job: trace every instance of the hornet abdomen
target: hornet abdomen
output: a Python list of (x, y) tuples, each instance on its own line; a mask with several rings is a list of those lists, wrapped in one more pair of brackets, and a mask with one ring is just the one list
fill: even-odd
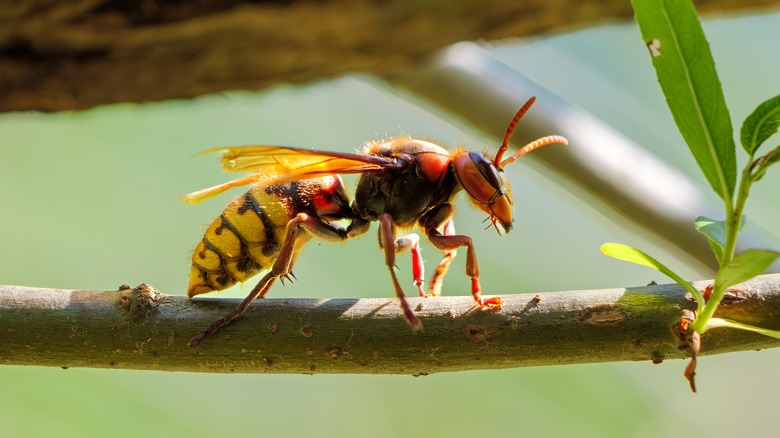
[[(262, 271), (270, 269), (278, 258), (280, 249), (285, 240), (287, 223), (299, 213), (307, 213), (317, 218), (316, 199), (326, 195), (333, 183), (333, 176), (271, 186), (255, 184), (249, 191), (233, 200), (208, 228), (193, 254), (188, 291), (189, 297), (213, 291), (223, 290), (239, 282), (243, 282)], [(296, 251), (311, 238), (311, 234), (305, 233), (296, 240)]]

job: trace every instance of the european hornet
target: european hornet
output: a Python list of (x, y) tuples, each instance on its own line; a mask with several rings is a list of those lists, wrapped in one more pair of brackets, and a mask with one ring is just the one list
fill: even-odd
[[(312, 150), (278, 146), (249, 146), (210, 149), (203, 154), (224, 151), (221, 159), (225, 172), (250, 172), (252, 175), (186, 195), (183, 200), (196, 203), (234, 187), (253, 184), (249, 191), (233, 200), (208, 229), (193, 253), (188, 296), (222, 290), (238, 282), (243, 282), (264, 270), (268, 271), (238, 307), (190, 340), (189, 345), (195, 348), (208, 336), (241, 315), (255, 298), (264, 296), (277, 279), (288, 279), (299, 251), (313, 237), (338, 242), (366, 233), (372, 221), (379, 221), (379, 243), (406, 321), (418, 331), (423, 325), (409, 306), (394, 270), (396, 253), (411, 250), (413, 280), (421, 296), (425, 296), (423, 267), (418, 235), (413, 233), (398, 238), (395, 231), (418, 225), (432, 244), (444, 253), (430, 284), (429, 295), (440, 296), (444, 276), (459, 247), (467, 247), (466, 273), (471, 279), (471, 293), (478, 306), (500, 309), (502, 301), (500, 297), (483, 298), (479, 278), (479, 269), (472, 238), (454, 233), (452, 198), (463, 188), (474, 205), (488, 214), (488, 219), (499, 234), (498, 223), (508, 233), (513, 223), (511, 188), (503, 168), (524, 154), (550, 143), (568, 144), (564, 137), (554, 135), (541, 138), (526, 145), (513, 155), (504, 159), (513, 130), (536, 98), (531, 98), (518, 111), (508, 126), (503, 142), (494, 159), (480, 152), (460, 150), (453, 153), (434, 143), (408, 137), (370, 143), (358, 154)], [(354, 201), (350, 202), (340, 174), (360, 174)], [(345, 229), (338, 221), (350, 221)]]

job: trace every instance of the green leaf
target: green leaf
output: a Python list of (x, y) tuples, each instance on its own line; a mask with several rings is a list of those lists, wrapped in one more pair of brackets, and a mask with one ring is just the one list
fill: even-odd
[(715, 283), (713, 289), (713, 296), (721, 296), (720, 291), (724, 291), (729, 287), (748, 280), (762, 273), (773, 263), (776, 258), (780, 257), (780, 252), (771, 250), (757, 249), (750, 249), (741, 253), (734, 258), (731, 263), (721, 267), (715, 279)]
[(780, 145), (768, 153), (756, 160), (752, 166), (752, 170), (753, 174), (751, 176), (752, 182), (759, 181), (765, 174), (769, 166), (775, 164), (780, 161)]
[(601, 251), (606, 255), (613, 258), (653, 268), (666, 275), (671, 278), (693, 295), (700, 307), (704, 305), (704, 299), (700, 292), (680, 276), (664, 265), (652, 257), (637, 249), (627, 245), (616, 243), (606, 243), (601, 246)]
[[(696, 218), (694, 223), (695, 229), (705, 236), (714, 252), (717, 260), (721, 260), (722, 256), (723, 248), (725, 244), (726, 232), (726, 221), (720, 221), (702, 216)], [(740, 231), (743, 229), (746, 223), (746, 218), (744, 214), (740, 222)]]
[(780, 127), (780, 94), (760, 104), (744, 122), (741, 129), (740, 138), (742, 145), (746, 152), (752, 156), (756, 151), (766, 140), (777, 132)]
[(705, 331), (714, 328), (731, 328), (749, 331), (761, 334), (767, 336), (780, 339), (780, 331), (768, 329), (741, 323), (731, 320), (723, 318), (712, 318), (707, 322)]
[(733, 129), (709, 46), (694, 8), (690, 0), (631, 0), (643, 38), (650, 52), (660, 85), (677, 126), (709, 183), (718, 195), (728, 203), (733, 195), (736, 180), (736, 148), (733, 137)]
[(696, 318), (691, 325), (694, 330), (701, 334), (705, 333), (712, 326), (710, 322), (727, 288), (750, 279), (762, 273), (780, 256), (780, 252), (760, 249), (751, 249), (738, 254), (728, 265), (722, 265), (716, 276), (711, 296), (705, 306), (698, 311)]
[(762, 157), (764, 166), (767, 167), (780, 161), (780, 145)]
[(707, 239), (718, 261), (722, 259), (723, 247), (725, 243), (726, 227), (726, 221), (718, 221), (702, 216), (700, 216), (695, 219), (694, 225), (697, 231), (704, 235)]

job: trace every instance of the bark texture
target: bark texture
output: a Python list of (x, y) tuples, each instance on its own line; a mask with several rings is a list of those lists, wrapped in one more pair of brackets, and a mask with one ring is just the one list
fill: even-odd
[[(421, 375), (451, 371), (581, 363), (677, 359), (689, 357), (691, 352), (676, 330), (683, 312), (694, 308), (693, 300), (677, 285), (656, 285), (624, 289), (590, 290), (503, 296), (506, 305), (499, 311), (477, 309), (470, 297), (410, 298), (410, 303), (424, 324), (424, 332), (413, 332), (405, 323), (396, 299), (266, 299), (256, 301), (243, 316), (208, 339), (195, 351), (187, 346), (187, 340), (235, 307), (239, 299), (201, 299), (189, 301), (184, 297), (163, 295), (148, 285), (111, 292), (80, 291), (0, 286), (0, 364), (232, 373), (356, 373)], [(730, 289), (716, 316), (760, 327), (780, 329), (780, 274), (762, 276)], [(703, 336), (703, 355), (779, 347), (780, 340), (732, 329), (712, 329)], [(702, 290), (709, 282), (697, 282), (695, 286)]]
[[(573, 0), (545, 1), (466, 0), (400, 1), (353, 0), (295, 1), (216, 1), (185, 2), (168, 0), (129, 2), (101, 0), (78, 0), (63, 2), (51, 0), (26, 0), (0, 3), (0, 111), (31, 110), (54, 111), (85, 108), (115, 102), (139, 102), (190, 97), (227, 90), (243, 89), (258, 90), (281, 82), (301, 83), (353, 72), (383, 75), (413, 69), (418, 61), (441, 47), (463, 40), (492, 40), (525, 36), (554, 31), (564, 31), (614, 20), (627, 20), (633, 15), (628, 0), (585, 2)], [(778, 0), (702, 0), (695, 2), (702, 13), (734, 11), (778, 5)]]

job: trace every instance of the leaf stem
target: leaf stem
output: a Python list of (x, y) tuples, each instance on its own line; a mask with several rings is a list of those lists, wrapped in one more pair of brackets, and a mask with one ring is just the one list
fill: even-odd
[(732, 320), (724, 318), (711, 318), (707, 325), (707, 329), (724, 327), (727, 328), (731, 328), (749, 331), (775, 338), (780, 339), (780, 331), (768, 329), (751, 325), (745, 324)]
[[(740, 229), (743, 216), (743, 212), (749, 195), (753, 180), (751, 174), (751, 165), (754, 161), (752, 152), (744, 169), (743, 169), (736, 198), (736, 205), (732, 206), (729, 201), (725, 203), (726, 209), (726, 232), (722, 255), (720, 261), (720, 269), (732, 263), (735, 251), (737, 238)], [(713, 316), (719, 305), (727, 288), (722, 288), (714, 287), (713, 292), (706, 304), (703, 308), (700, 306), (696, 319), (692, 322), (691, 327), (697, 332), (701, 334), (705, 333), (711, 327), (708, 323)]]

